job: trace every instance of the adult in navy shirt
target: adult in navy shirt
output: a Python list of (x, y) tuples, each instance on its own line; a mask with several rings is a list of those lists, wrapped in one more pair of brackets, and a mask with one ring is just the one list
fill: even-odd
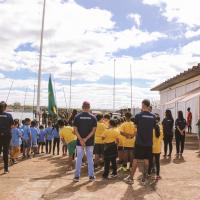
[(88, 172), (89, 180), (91, 181), (95, 180), (94, 171), (93, 153), (94, 145), (94, 134), (96, 130), (97, 124), (97, 122), (96, 117), (91, 114), (90, 113), (90, 103), (88, 102), (83, 102), (82, 108), (83, 110), (80, 114), (76, 115), (75, 119), (74, 120), (74, 126), (75, 132), (77, 136), (77, 146), (76, 148), (77, 152), (76, 167), (74, 181), (78, 182), (80, 177), (81, 171), (82, 161), (84, 153), (84, 149), (86, 150), (86, 154), (88, 163)]
[(11, 130), (12, 126), (14, 123), (13, 119), (11, 114), (5, 112), (7, 105), (4, 101), (0, 102), (0, 149), (4, 148), (3, 149), (3, 153), (4, 167), (4, 173), (8, 173), (8, 159), (9, 147), (11, 139)]
[(144, 174), (142, 181), (145, 182), (148, 169), (149, 165), (149, 160), (151, 156), (152, 152), (153, 140), (153, 133), (154, 127), (158, 132), (156, 125), (156, 120), (155, 115), (150, 112), (150, 101), (146, 99), (142, 101), (142, 109), (141, 113), (140, 113), (135, 116), (135, 123), (137, 130), (135, 146), (135, 157), (133, 161), (132, 168), (132, 172), (130, 176), (125, 179), (125, 181), (132, 183), (133, 183), (133, 178), (137, 168), (138, 162), (138, 160), (144, 160)]

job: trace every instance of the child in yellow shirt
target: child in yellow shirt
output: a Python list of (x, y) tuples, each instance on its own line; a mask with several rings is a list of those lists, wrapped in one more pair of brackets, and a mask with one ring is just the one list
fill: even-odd
[(64, 144), (65, 142), (67, 145), (69, 156), (69, 165), (68, 170), (72, 170), (73, 168), (73, 161), (75, 153), (76, 146), (77, 140), (77, 138), (74, 132), (74, 131), (73, 127), (69, 126), (65, 126), (65, 124), (63, 120), (58, 120), (59, 131), (60, 137)]
[(126, 120), (121, 126), (120, 132), (124, 139), (124, 145), (123, 143), (124, 149), (124, 153), (123, 157), (124, 157), (123, 168), (126, 172), (127, 168), (127, 163), (130, 163), (130, 168), (132, 165), (133, 157), (135, 142), (135, 138), (136, 130), (135, 126), (131, 120), (132, 114), (130, 112), (126, 112), (125, 115)]
[(119, 132), (116, 129), (116, 121), (113, 119), (111, 119), (109, 123), (109, 128), (105, 130), (105, 131), (102, 138), (103, 138), (104, 144), (104, 169), (103, 178), (107, 179), (109, 175), (110, 163), (112, 163), (112, 172), (111, 177), (117, 177), (117, 165), (116, 161), (117, 157), (117, 144), (119, 136)]
[(157, 124), (156, 128), (158, 128), (160, 133), (159, 135), (158, 132), (156, 136), (156, 132), (154, 129), (153, 134), (153, 140), (152, 155), (150, 159), (149, 160), (149, 165), (148, 174), (150, 175), (152, 172), (153, 166), (155, 161), (156, 173), (156, 180), (157, 180), (161, 179), (160, 174), (160, 157), (162, 144), (163, 138), (163, 130), (161, 126), (160, 124), (159, 126), (160, 118), (158, 114), (156, 114), (156, 120)]
[(97, 121), (97, 126), (95, 134), (95, 144), (94, 148), (95, 160), (95, 165), (93, 166), (97, 167), (101, 158), (103, 158), (104, 150), (104, 143), (102, 138), (103, 134), (104, 133), (106, 129), (106, 125), (103, 122), (103, 116), (102, 114), (98, 114), (96, 115)]

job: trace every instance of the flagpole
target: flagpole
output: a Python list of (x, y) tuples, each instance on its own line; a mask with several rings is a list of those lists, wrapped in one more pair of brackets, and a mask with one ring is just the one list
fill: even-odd
[(28, 88), (26, 88), (25, 92), (24, 101), (23, 108), (21, 116), (21, 122), (22, 120), (25, 109), (26, 100)]
[(115, 112), (115, 102), (116, 88), (116, 66), (115, 65), (116, 61), (114, 58), (114, 73), (113, 86), (113, 112)]
[(65, 98), (66, 109), (67, 107), (67, 103), (65, 91), (63, 86), (64, 100)]
[(38, 81), (37, 96), (37, 110), (36, 108), (37, 114), (37, 120), (40, 120), (40, 103), (41, 87), (41, 73), (42, 69), (41, 71), (42, 61), (43, 45), (44, 28), (45, 17), (46, 1), (47, 0), (44, 0), (43, 7), (42, 23), (41, 33), (40, 44), (40, 50), (39, 61), (38, 76)]
[(131, 113), (133, 113), (133, 91), (132, 88), (133, 90), (133, 86), (132, 73), (132, 67), (130, 64), (130, 79), (131, 93)]
[(69, 111), (71, 109), (71, 105), (72, 93), (72, 65), (73, 65), (71, 62), (70, 67), (70, 91), (69, 104)]
[(8, 94), (6, 100), (6, 102), (7, 104), (10, 94), (11, 91), (13, 86), (14, 80), (12, 80), (11, 86), (10, 86)]
[(35, 116), (34, 115), (34, 111), (35, 99), (36, 86), (34, 83), (34, 90), (33, 103), (33, 120)]

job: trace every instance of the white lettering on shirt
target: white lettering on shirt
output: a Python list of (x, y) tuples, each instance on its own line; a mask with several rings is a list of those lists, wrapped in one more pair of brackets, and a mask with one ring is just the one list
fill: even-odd
[(87, 119), (91, 120), (93, 118), (89, 117), (80, 117), (80, 119)]
[(142, 115), (143, 118), (152, 118), (153, 119), (155, 117), (148, 115)]

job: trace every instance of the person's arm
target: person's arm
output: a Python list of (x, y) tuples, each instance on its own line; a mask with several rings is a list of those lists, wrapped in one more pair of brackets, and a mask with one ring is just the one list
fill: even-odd
[(77, 137), (80, 142), (81, 146), (85, 146), (85, 142), (81, 136), (80, 135), (78, 131), (78, 128), (76, 127), (74, 127), (74, 130)]
[(90, 133), (87, 137), (83, 139), (85, 143), (86, 143), (88, 139), (89, 139), (94, 135), (96, 131), (96, 127), (93, 127), (92, 131)]

